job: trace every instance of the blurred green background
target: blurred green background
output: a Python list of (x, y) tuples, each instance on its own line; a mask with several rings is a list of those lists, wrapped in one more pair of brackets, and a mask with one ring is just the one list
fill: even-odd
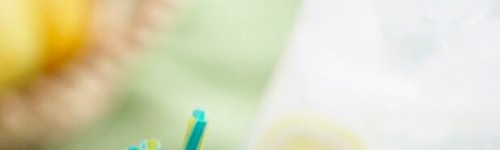
[(117, 96), (118, 100), (113, 112), (96, 125), (76, 137), (45, 147), (51, 150), (109, 150), (122, 149), (129, 145), (136, 144), (142, 139), (151, 138), (156, 138), (162, 141), (166, 149), (181, 150), (187, 121), (192, 108), (202, 108), (206, 110), (209, 116), (209, 129), (205, 143), (205, 150), (234, 150), (241, 149), (253, 125), (260, 99), (275, 65), (288, 40), (299, 5), (300, 0), (192, 0), (175, 20), (175, 24), (167, 31), (160, 33), (160, 38), (153, 44), (147, 47), (143, 56), (127, 71), (126, 80)]

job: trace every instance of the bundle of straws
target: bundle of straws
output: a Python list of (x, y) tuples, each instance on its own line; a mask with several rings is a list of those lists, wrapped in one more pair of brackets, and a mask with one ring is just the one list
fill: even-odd
[[(193, 110), (192, 114), (188, 122), (188, 124), (185, 137), (184, 148), (186, 150), (201, 150), (203, 149), (204, 133), (206, 128), (207, 122), (205, 111), (201, 109), (196, 109), (194, 110)], [(160, 150), (162, 146), (160, 142), (158, 140), (154, 139), (143, 140), (138, 146), (134, 145), (127, 148), (127, 150)]]

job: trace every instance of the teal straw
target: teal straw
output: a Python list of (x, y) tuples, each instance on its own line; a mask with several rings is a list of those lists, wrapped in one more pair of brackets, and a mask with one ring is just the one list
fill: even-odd
[(188, 139), (185, 149), (186, 150), (199, 150), (201, 146), (201, 143), (202, 139), (205, 129), (207, 121), (206, 120), (204, 111), (200, 109), (195, 109), (192, 113), (192, 115), (195, 120), (195, 124), (192, 130), (192, 132)]
[(141, 150), (139, 147), (135, 146), (131, 146), (126, 149), (128, 150)]

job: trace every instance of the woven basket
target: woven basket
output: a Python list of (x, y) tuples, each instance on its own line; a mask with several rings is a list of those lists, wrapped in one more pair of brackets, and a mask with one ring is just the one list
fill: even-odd
[(91, 42), (85, 48), (86, 54), (72, 62), (54, 74), (41, 75), (26, 89), (10, 91), (0, 95), (0, 149), (34, 149), (29, 145), (34, 145), (70, 135), (79, 129), (94, 122), (112, 106), (111, 94), (116, 84), (120, 79), (121, 69), (139, 53), (138, 49), (145, 44), (152, 35), (153, 31), (158, 30), (176, 10), (171, 0), (137, 0), (126, 4), (121, 0), (101, 0), (96, 2), (96, 10)]

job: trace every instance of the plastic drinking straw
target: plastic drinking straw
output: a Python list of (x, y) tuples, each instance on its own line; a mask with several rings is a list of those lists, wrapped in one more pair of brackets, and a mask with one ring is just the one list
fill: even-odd
[(126, 149), (129, 150), (140, 150), (140, 148), (134, 145), (135, 146), (130, 146)]
[(161, 148), (161, 144), (158, 140), (154, 139), (149, 139), (147, 140), (143, 140), (139, 145), (139, 146), (141, 149), (142, 150), (160, 150)]
[(189, 120), (185, 138), (185, 150), (202, 150), (203, 148), (203, 139), (206, 126), (207, 122), (205, 112), (201, 109), (197, 109), (193, 110), (192, 115)]
[(130, 146), (126, 149), (129, 150), (160, 150), (161, 148), (161, 144), (158, 140), (154, 139), (147, 139), (149, 140), (144, 140), (138, 145), (140, 146), (132, 145), (134, 146)]

